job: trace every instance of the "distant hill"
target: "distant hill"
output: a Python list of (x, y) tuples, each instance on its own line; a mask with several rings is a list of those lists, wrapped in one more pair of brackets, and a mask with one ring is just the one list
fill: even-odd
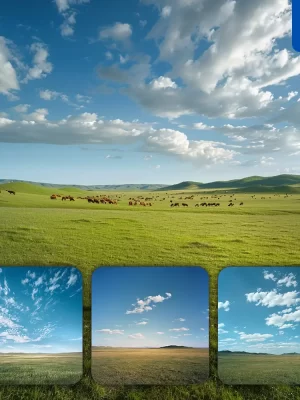
[[(256, 353), (241, 351), (237, 351), (223, 350), (218, 352), (219, 354), (223, 354), (226, 355), (226, 354), (231, 355), (237, 354), (252, 355), (274, 355), (278, 356), (278, 354), (274, 354), (270, 353)], [(300, 355), (300, 353), (293, 352), (295, 353), (287, 353), (279, 354), (280, 355)]]
[(14, 190), (21, 193), (43, 194), (60, 193), (80, 193), (90, 191), (168, 191), (182, 191), (193, 190), (197, 191), (206, 189), (210, 191), (214, 189), (219, 191), (238, 192), (275, 193), (300, 193), (300, 175), (291, 175), (286, 174), (270, 177), (255, 176), (226, 181), (217, 181), (209, 183), (205, 183), (190, 181), (186, 181), (173, 185), (168, 186), (161, 184), (133, 184), (111, 185), (79, 185), (57, 184), (17, 180), (0, 179), (0, 190)]
[[(167, 185), (161, 184), (134, 184), (112, 185), (79, 185), (57, 184), (46, 183), (29, 181), (18, 180), (0, 179), (0, 191), (2, 187), (4, 191), (5, 189), (14, 190), (22, 193), (43, 194), (48, 194), (53, 192), (53, 189), (57, 190), (59, 189), (65, 192), (76, 192), (101, 190), (112, 191), (114, 190), (119, 191), (153, 191), (165, 186)], [(44, 191), (41, 189), (52, 189), (51, 191), (48, 190)]]
[(285, 174), (281, 175), (269, 177), (254, 176), (245, 178), (226, 181), (216, 181), (209, 183), (205, 183), (189, 181), (185, 181), (177, 184), (160, 188), (157, 190), (166, 191), (174, 190), (215, 189), (241, 189), (249, 191), (270, 191), (275, 191), (275, 188), (281, 188), (282, 191), (286, 190), (287, 192), (293, 189), (295, 193), (299, 193), (297, 185), (300, 185), (300, 175), (292, 175)]
[(242, 351), (235, 351), (223, 350), (218, 352), (220, 354), (232, 354), (232, 355), (236, 354), (253, 355), (274, 355), (270, 353), (254, 353)]
[(229, 190), (228, 192), (243, 193), (281, 193), (286, 194), (284, 193), (291, 194), (296, 194), (300, 193), (300, 186), (294, 185), (281, 185), (277, 186), (252, 186), (248, 187)]
[(34, 194), (49, 195), (53, 193), (53, 189), (47, 187), (41, 186), (27, 182), (20, 182), (4, 183), (0, 182), (0, 190), (12, 190), (18, 193), (25, 193)]
[(162, 188), (156, 189), (159, 190), (165, 191), (174, 190), (198, 190), (202, 188), (203, 184), (199, 182), (187, 181), (185, 181), (174, 185), (168, 186)]
[(281, 175), (269, 177), (265, 177), (255, 176), (240, 179), (225, 181), (220, 181), (203, 184), (200, 188), (235, 188), (248, 187), (255, 186), (253, 187), (264, 186), (268, 186), (272, 187), (277, 186), (281, 186), (299, 184), (300, 182), (300, 175), (292, 175), (285, 174)]
[(167, 346), (159, 347), (162, 349), (168, 348), (171, 349), (178, 348), (176, 349), (183, 348), (193, 348), (191, 347), (185, 346), (169, 345)]
[(241, 351), (237, 351), (223, 350), (218, 352), (219, 354), (228, 355), (265, 355), (272, 356), (272, 355), (276, 356), (283, 355), (283, 356), (290, 355), (295, 355), (300, 356), (300, 353), (295, 353), (297, 352), (291, 353), (276, 354), (270, 353), (256, 353)]

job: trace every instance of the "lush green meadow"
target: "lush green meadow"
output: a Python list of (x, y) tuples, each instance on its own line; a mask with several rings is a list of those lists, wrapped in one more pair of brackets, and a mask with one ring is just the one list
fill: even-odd
[[(170, 192), (168, 195), (160, 192), (148, 193), (141, 192), (120, 194), (112, 193), (111, 196), (123, 196), (118, 205), (102, 204), (90, 204), (85, 200), (77, 199), (73, 202), (50, 199), (49, 195), (18, 193), (14, 196), (2, 191), (0, 195), (0, 241), (1, 261), (2, 265), (76, 265), (86, 277), (99, 265), (143, 265), (148, 266), (171, 265), (186, 265), (203, 266), (211, 273), (215, 274), (222, 268), (229, 265), (298, 265), (300, 261), (298, 241), (300, 230), (300, 195), (293, 195), (286, 198), (282, 195), (264, 199), (258, 194), (256, 200), (252, 199), (250, 194), (238, 194), (234, 207), (228, 207), (229, 194), (216, 201), (220, 202), (220, 207), (195, 207), (196, 203), (216, 200), (199, 200), (209, 195), (199, 194), (192, 200), (177, 200), (192, 194), (177, 195)], [(145, 197), (159, 194), (160, 198), (150, 207), (136, 206), (128, 206), (128, 199), (141, 194)], [(189, 207), (170, 208), (170, 200), (188, 203)], [(241, 201), (244, 205), (238, 206)]]
[(69, 385), (77, 383), (82, 377), (82, 353), (60, 354), (12, 354), (14, 353), (6, 354), (1, 353), (0, 370), (0, 383), (8, 385), (22, 384), (23, 385), (27, 384), (34, 385), (38, 384), (45, 385), (54, 384)]
[(192, 348), (182, 349), (154, 349), (110, 348), (97, 348), (92, 349), (92, 375), (95, 381), (102, 385), (177, 385), (175, 384), (187, 385), (201, 383), (208, 379), (209, 373), (209, 354), (208, 349), (196, 349)]
[(290, 385), (300, 385), (300, 355), (254, 355), (248, 354), (244, 355), (240, 354), (219, 354), (218, 359), (218, 370), (219, 378), (225, 383), (235, 385), (243, 384), (254, 385), (275, 385), (279, 384)]
[[(210, 399), (235, 400), (246, 399), (279, 400), (300, 398), (300, 388), (272, 386), (268, 387), (238, 386), (234, 387), (223, 385), (217, 377), (217, 275), (222, 268), (232, 265), (237, 266), (300, 265), (300, 194), (289, 195), (257, 194), (254, 200), (251, 193), (237, 194), (232, 199), (229, 194), (219, 199), (200, 199), (213, 195), (198, 191), (193, 200), (184, 200), (193, 192), (154, 192), (150, 193), (140, 192), (104, 193), (113, 197), (121, 196), (117, 205), (101, 204), (90, 204), (85, 200), (77, 199), (73, 202), (49, 199), (51, 192), (79, 196), (93, 193), (77, 191), (72, 192), (42, 188), (45, 192), (37, 194), (34, 188), (25, 188), (11, 196), (0, 188), (0, 265), (74, 265), (81, 270), (84, 280), (85, 329), (84, 358), (84, 379), (73, 388), (54, 387), (50, 390), (38, 388), (18, 389), (3, 388), (0, 392), (0, 399), (99, 399), (129, 399), (134, 400), (149, 399), (153, 400)], [(100, 386), (91, 380), (90, 371), (91, 364), (90, 323), (90, 286), (92, 272), (96, 266), (202, 266), (210, 273), (210, 380), (200, 385), (161, 387), (114, 388)], [(161, 196), (148, 207), (128, 205), (129, 197), (136, 197), (140, 195), (146, 197)], [(195, 203), (220, 202), (220, 207), (195, 207)], [(170, 201), (188, 203), (188, 207), (170, 208)], [(228, 207), (228, 200), (234, 199), (235, 207)]]

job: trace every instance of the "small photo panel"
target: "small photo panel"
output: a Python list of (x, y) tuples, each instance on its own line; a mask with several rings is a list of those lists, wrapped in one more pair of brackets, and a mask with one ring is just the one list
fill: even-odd
[(300, 297), (299, 293), (300, 273), (300, 267), (229, 267), (220, 272), (218, 280), (218, 374), (223, 383), (233, 385), (300, 385)]
[(80, 271), (71, 267), (0, 267), (0, 384), (9, 385), (26, 385), (37, 384), (41, 385), (56, 384), (68, 385), (78, 382), (82, 376), (82, 277)]
[(208, 317), (209, 297), (209, 277), (207, 272), (199, 267), (100, 267), (93, 273), (92, 280), (92, 375), (95, 381), (102, 385), (179, 385), (198, 384), (208, 379), (209, 373), (209, 321)]

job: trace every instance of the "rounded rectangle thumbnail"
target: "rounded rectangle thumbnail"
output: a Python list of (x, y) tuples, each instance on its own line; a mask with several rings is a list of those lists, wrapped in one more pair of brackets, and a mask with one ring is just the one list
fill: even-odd
[(209, 321), (208, 317), (209, 297), (209, 277), (207, 272), (199, 267), (100, 267), (92, 274), (92, 375), (95, 381), (102, 385), (172, 385), (199, 384), (209, 378)]
[(0, 384), (10, 385), (53, 384), (60, 384), (65, 385), (74, 384), (81, 379), (83, 370), (82, 349), (82, 313), (83, 304), (82, 297), (82, 276), (80, 271), (73, 267), (0, 267)]
[(218, 280), (218, 374), (223, 383), (233, 385), (300, 385), (300, 380), (300, 293), (298, 287), (300, 280), (300, 267), (228, 267), (220, 272)]

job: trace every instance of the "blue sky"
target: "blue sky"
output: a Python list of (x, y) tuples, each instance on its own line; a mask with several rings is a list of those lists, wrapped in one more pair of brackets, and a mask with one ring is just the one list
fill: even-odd
[(300, 294), (299, 290), (300, 268), (282, 267), (230, 267), (221, 271), (218, 281), (218, 310), (219, 350), (241, 351), (279, 354), (296, 352), (300, 354)]
[(82, 279), (81, 274), (77, 269), (69, 267), (64, 268), (52, 267), (0, 267), (0, 352), (5, 353), (17, 352), (30, 353), (51, 353), (82, 352)]
[(101, 267), (94, 272), (92, 278), (92, 346), (132, 347), (159, 347), (169, 345), (181, 345), (195, 347), (208, 347), (209, 340), (208, 335), (208, 274), (204, 269), (197, 267), (123, 267), (119, 268), (111, 267)]
[(300, 133), (300, 56), (292, 49), (291, 32), (291, 7), (288, 0), (240, 1), (136, 0), (111, 0), (46, 0), (42, 2), (13, 0), (2, 4), (0, 15), (1, 28), (0, 45), (0, 178), (75, 184), (176, 183), (185, 180), (208, 181), (257, 175), (268, 176), (283, 173), (299, 173)]

